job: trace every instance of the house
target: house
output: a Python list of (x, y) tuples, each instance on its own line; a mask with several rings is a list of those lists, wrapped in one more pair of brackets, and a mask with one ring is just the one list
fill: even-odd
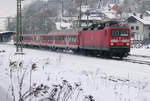
[(150, 38), (150, 20), (146, 20), (142, 19), (142, 16), (141, 18), (133, 15), (131, 16), (127, 19), (128, 25), (131, 29), (131, 34), (132, 40), (137, 41), (143, 41)]
[(144, 17), (149, 17), (150, 15), (150, 11), (148, 10), (146, 11), (142, 14)]
[(141, 15), (142, 19), (147, 20), (149, 20), (150, 22), (150, 11), (148, 10), (146, 11)]

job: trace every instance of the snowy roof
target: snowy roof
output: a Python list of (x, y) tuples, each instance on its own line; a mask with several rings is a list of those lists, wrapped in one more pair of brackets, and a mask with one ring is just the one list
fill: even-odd
[(83, 12), (87, 12), (85, 11), (89, 10), (90, 6), (89, 8), (89, 5), (84, 5), (82, 6), (81, 7), (81, 11)]
[(0, 31), (0, 35), (8, 33), (6, 34), (15, 34), (17, 32), (9, 31), (2, 31), (1, 33)]
[(133, 17), (145, 25), (150, 25), (150, 20), (145, 20), (133, 15), (131, 16)]
[(150, 16), (146, 16), (142, 18), (145, 19), (143, 20), (150, 21)]
[(71, 23), (60, 22), (56, 22), (56, 27), (59, 31), (60, 30), (64, 27), (65, 28), (70, 29)]
[(93, 14), (89, 16), (85, 15), (81, 17), (83, 18), (80, 19), (85, 20), (101, 20), (101, 17), (100, 17), (96, 15)]
[(108, 18), (113, 19), (111, 18), (116, 18), (116, 14), (117, 12), (111, 9), (113, 8), (111, 6), (115, 5), (113, 4), (109, 4), (111, 5), (107, 5), (107, 6), (103, 8), (102, 13), (104, 13)]
[[(67, 29), (65, 30), (54, 30), (49, 33), (49, 34), (57, 32), (56, 33), (58, 32), (59, 35), (59, 32), (78, 32), (81, 30), (79, 29)], [(66, 34), (67, 34), (68, 33), (66, 33)]]
[(146, 13), (150, 14), (150, 11), (146, 11)]
[(114, 11), (103, 11), (103, 12), (107, 17), (113, 19), (111, 18), (116, 18), (116, 12)]

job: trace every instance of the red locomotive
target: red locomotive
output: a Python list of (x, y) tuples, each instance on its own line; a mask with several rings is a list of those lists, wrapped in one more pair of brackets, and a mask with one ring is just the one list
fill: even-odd
[(92, 54), (96, 55), (100, 54), (101, 55), (108, 56), (113, 57), (111, 56), (116, 56), (121, 58), (127, 56), (130, 51), (131, 38), (130, 35), (130, 30), (128, 27), (124, 27), (118, 26), (118, 23), (114, 22), (110, 21), (112, 22), (108, 22), (97, 24), (93, 24), (92, 26), (85, 28), (82, 30), (64, 30), (56, 31), (46, 34), (24, 34), (23, 37), (23, 41), (24, 45), (35, 46), (41, 46), (50, 48), (54, 50), (58, 50), (57, 49), (61, 50), (66, 49), (70, 49), (74, 51), (75, 52), (81, 52), (87, 54)]

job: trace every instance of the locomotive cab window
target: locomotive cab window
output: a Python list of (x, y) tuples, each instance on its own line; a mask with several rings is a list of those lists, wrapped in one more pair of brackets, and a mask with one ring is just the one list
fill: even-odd
[(111, 31), (111, 36), (116, 37), (117, 37), (121, 34), (119, 34), (119, 30), (114, 29), (112, 30)]
[(129, 33), (127, 29), (118, 29), (120, 30), (116, 29), (112, 29), (114, 30), (111, 30), (111, 36), (114, 37), (124, 36), (128, 36), (129, 34)]
[(128, 30), (124, 29), (125, 30), (120, 30), (120, 36), (128, 36), (129, 34)]

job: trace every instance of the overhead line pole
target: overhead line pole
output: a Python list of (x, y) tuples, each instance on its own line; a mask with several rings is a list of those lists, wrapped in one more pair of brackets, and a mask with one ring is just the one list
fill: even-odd
[(23, 0), (20, 0), (20, 10), (19, 8), (20, 12), (20, 16), (19, 14), (20, 20), (20, 25), (19, 23), (20, 27), (20, 40), (21, 46), (20, 44), (21, 50), (22, 53), (23, 51), (23, 42), (22, 29), (22, 11), (21, 6), (22, 8), (21, 1)]
[(18, 51), (23, 52), (22, 43), (22, 21), (21, 16), (22, 18), (21, 9), (21, 0), (17, 0), (17, 14), (16, 27), (16, 52), (20, 52)]
[(19, 50), (19, 45), (18, 47), (19, 43), (19, 0), (17, 0), (17, 16), (16, 20), (17, 18), (16, 23), (16, 52), (20, 51)]
[(63, 0), (61, 0), (61, 11), (60, 24), (60, 29), (62, 26), (63, 12), (64, 7), (63, 4)]

